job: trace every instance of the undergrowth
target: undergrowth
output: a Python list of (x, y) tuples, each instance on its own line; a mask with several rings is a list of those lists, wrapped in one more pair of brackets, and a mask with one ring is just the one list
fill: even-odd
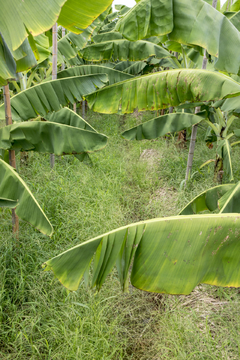
[[(72, 156), (57, 157), (54, 169), (50, 170), (48, 155), (30, 153), (27, 163), (19, 166), (19, 172), (43, 208), (54, 227), (55, 232), (51, 239), (43, 235), (21, 220), (19, 241), (12, 239), (11, 230), (11, 214), (9, 210), (1, 210), (0, 243), (0, 359), (16, 359), (101, 360), (129, 359), (140, 360), (179, 359), (240, 359), (240, 315), (239, 289), (226, 289), (203, 285), (197, 287), (190, 296), (176, 296), (153, 294), (140, 291), (131, 286), (128, 294), (121, 294), (116, 272), (112, 272), (99, 293), (81, 286), (77, 292), (69, 293), (50, 273), (42, 271), (41, 263), (77, 244), (100, 234), (131, 223), (156, 217), (176, 215), (185, 204), (200, 192), (214, 185), (212, 164), (199, 171), (200, 165), (208, 159), (215, 156), (214, 150), (209, 150), (203, 142), (205, 128), (200, 129), (194, 158), (193, 175), (185, 189), (180, 185), (186, 174), (187, 149), (179, 147), (175, 136), (150, 141), (128, 142), (120, 137), (121, 132), (153, 116), (147, 113), (126, 116), (89, 114), (87, 119), (97, 130), (109, 136), (108, 145), (103, 151), (91, 154), (92, 165), (82, 164)], [(234, 148), (233, 154), (234, 176), (238, 181), (240, 168), (238, 164), (239, 150)]]

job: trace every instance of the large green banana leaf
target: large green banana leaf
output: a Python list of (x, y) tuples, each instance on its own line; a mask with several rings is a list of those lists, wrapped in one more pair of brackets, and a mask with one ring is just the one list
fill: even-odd
[(56, 22), (71, 31), (76, 33), (80, 33), (92, 23), (101, 13), (107, 9), (112, 2), (112, 0), (103, 0), (100, 2), (96, 0), (89, 1), (85, 0), (43, 0), (39, 2), (32, 0), (25, 1), (19, 0), (1, 0), (0, 3), (1, 10), (0, 15), (0, 31), (4, 38), (10, 50), (16, 50), (28, 36), (28, 32), (35, 36), (51, 28)]
[[(56, 111), (60, 110), (62, 106), (66, 105), (70, 102), (74, 103), (77, 99), (78, 101), (82, 100), (82, 96), (96, 90), (97, 86), (99, 88), (105, 85), (108, 80), (107, 75), (103, 74), (95, 74), (97, 75), (80, 76), (48, 81), (27, 89), (19, 93), (11, 98), (12, 119), (15, 121), (19, 121), (31, 119), (37, 117), (39, 114), (44, 117), (49, 111)], [(4, 119), (5, 117), (4, 103), (0, 107), (0, 119)]]
[(225, 16), (204, 1), (200, 0), (189, 1), (187, 0), (142, 0), (131, 9), (117, 24), (116, 29), (126, 38), (133, 41), (156, 35), (160, 35), (169, 34), (169, 39), (186, 45), (191, 44), (198, 45), (207, 49), (208, 53), (218, 58), (214, 68), (223, 71), (238, 74), (240, 67), (240, 35), (238, 31)]
[(89, 153), (103, 149), (107, 143), (107, 136), (98, 133), (54, 122), (30, 121), (32, 122), (22, 122), (0, 128), (0, 148), (7, 150), (34, 151), (45, 153), (53, 153), (59, 155)]
[(123, 61), (125, 60), (136, 61), (148, 59), (150, 56), (154, 56), (160, 59), (173, 56), (169, 52), (160, 46), (150, 42), (144, 40), (134, 41), (135, 42), (124, 39), (117, 40), (107, 41), (87, 46), (83, 49), (82, 54), (83, 58), (88, 61), (102, 61), (106, 60), (117, 61)]
[(125, 139), (130, 140), (154, 139), (158, 137), (166, 135), (168, 133), (172, 133), (180, 131), (196, 124), (205, 119), (207, 115), (206, 110), (198, 115), (187, 113), (177, 113), (167, 114), (150, 120), (144, 123), (130, 129), (122, 133), (122, 135)]
[(16, 209), (16, 214), (22, 219), (28, 222), (35, 227), (40, 231), (45, 234), (51, 236), (53, 232), (52, 226), (41, 208), (26, 184), (19, 176), (15, 170), (15, 169), (0, 159), (0, 198), (5, 198), (13, 200), (18, 202)]
[(47, 270), (52, 270), (61, 283), (70, 290), (77, 290), (84, 272), (88, 273), (91, 260), (95, 254), (92, 276), (92, 285), (100, 289), (107, 276), (116, 263), (121, 286), (126, 291), (128, 287), (128, 274), (131, 270), (131, 281), (132, 285), (142, 290), (160, 293), (181, 294), (188, 294), (200, 283), (222, 286), (240, 287), (240, 271), (239, 267), (240, 255), (240, 238), (239, 234), (240, 218), (239, 214), (228, 214), (214, 215), (201, 215), (179, 216), (149, 220), (129, 225), (102, 235), (72, 248), (46, 262)]
[[(209, 211), (213, 211), (217, 210), (219, 206), (219, 202), (222, 197), (229, 192), (232, 192), (235, 187), (235, 184), (227, 184), (223, 185), (219, 185), (212, 188), (208, 189), (200, 194), (192, 200), (180, 211), (179, 215), (185, 215), (198, 214), (198, 213), (206, 210)], [(239, 207), (238, 211), (229, 211), (232, 212), (239, 212), (240, 208)], [(238, 202), (239, 204), (239, 200), (238, 198)]]
[(96, 131), (91, 125), (75, 112), (68, 108), (66, 107), (56, 112), (48, 113), (46, 117), (45, 117), (48, 121), (53, 122), (54, 122), (66, 125), (73, 127), (76, 127), (85, 130), (96, 132)]
[(61, 71), (57, 74), (58, 79), (62, 79), (68, 77), (78, 76), (85, 75), (103, 74), (103, 73), (107, 74), (109, 80), (109, 84), (111, 85), (115, 83), (119, 82), (133, 78), (132, 74), (127, 74), (123, 72), (107, 67), (103, 65), (80, 65), (82, 66), (78, 66), (74, 67)]
[(240, 84), (229, 77), (219, 73), (204, 70), (183, 69), (179, 70), (174, 70), (164, 71), (139, 77), (112, 85), (99, 90), (92, 94), (86, 96), (89, 105), (95, 111), (103, 113), (116, 113), (119, 111), (122, 113), (132, 113), (137, 107), (139, 111), (162, 109), (171, 106), (177, 106), (186, 102), (192, 103), (199, 102), (207, 102), (211, 100), (216, 100), (239, 95), (240, 91)]

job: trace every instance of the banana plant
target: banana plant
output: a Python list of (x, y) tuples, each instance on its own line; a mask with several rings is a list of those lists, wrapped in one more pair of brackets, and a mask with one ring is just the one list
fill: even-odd
[[(230, 140), (233, 136), (240, 136), (240, 130), (234, 130), (229, 133), (230, 128), (233, 123), (237, 118), (233, 115), (228, 117), (228, 113), (222, 113), (221, 109), (217, 109), (213, 112), (212, 121), (205, 120), (209, 126), (205, 139), (206, 142), (209, 148), (212, 148), (214, 142), (217, 142), (216, 156), (214, 170), (214, 180), (220, 183), (222, 182), (223, 171), (225, 170), (229, 176), (229, 180), (232, 182), (233, 178), (232, 159), (231, 158), (232, 147), (240, 144), (240, 141), (235, 141), (231, 143)], [(201, 168), (210, 163), (208, 161), (202, 165)]]
[[(57, 279), (69, 290), (76, 291), (83, 276), (88, 285), (89, 279), (89, 272), (91, 266), (92, 279), (91, 284), (99, 290), (116, 263), (118, 276), (122, 289), (127, 292), (129, 281), (129, 272), (132, 285), (141, 290), (159, 293), (180, 294), (189, 294), (198, 284), (203, 283), (220, 286), (240, 287), (239, 257), (240, 249), (239, 232), (240, 218), (239, 214), (222, 214), (212, 215), (186, 215), (148, 220), (126, 226), (102, 235), (76, 246), (47, 261), (44, 265), (46, 270), (52, 270)], [(94, 257), (93, 266), (90, 265)]]

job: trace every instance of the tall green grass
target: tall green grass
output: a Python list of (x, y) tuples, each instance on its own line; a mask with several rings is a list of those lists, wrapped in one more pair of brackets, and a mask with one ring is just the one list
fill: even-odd
[[(99, 131), (109, 136), (109, 143), (104, 150), (91, 155), (92, 165), (81, 164), (73, 157), (57, 157), (54, 169), (50, 170), (48, 155), (30, 154), (28, 164), (20, 166), (20, 173), (43, 208), (53, 225), (55, 232), (51, 239), (41, 234), (26, 223), (20, 221), (20, 234), (18, 242), (13, 239), (11, 233), (11, 212), (7, 209), (1, 210), (0, 239), (0, 359), (60, 359), (90, 359), (137, 359), (240, 359), (239, 333), (240, 329), (239, 309), (240, 311), (239, 289), (226, 289), (200, 285), (190, 296), (171, 296), (145, 293), (131, 287), (128, 294), (121, 294), (115, 270), (108, 278), (99, 293), (81, 286), (77, 292), (69, 293), (51, 274), (42, 270), (41, 265), (44, 261), (81, 242), (105, 232), (132, 222), (162, 216), (175, 215), (196, 194), (213, 185), (213, 169), (211, 165), (198, 172), (200, 165), (209, 158), (216, 156), (214, 150), (209, 150), (203, 142), (204, 129), (200, 129), (194, 160), (193, 175), (185, 190), (179, 187), (185, 176), (187, 149), (179, 149), (173, 136), (152, 141), (129, 142), (119, 137), (122, 131), (152, 116), (148, 113), (136, 116), (101, 115), (88, 113), (88, 121)], [(238, 181), (240, 169), (238, 163), (239, 151), (237, 147), (233, 152), (234, 174)]]

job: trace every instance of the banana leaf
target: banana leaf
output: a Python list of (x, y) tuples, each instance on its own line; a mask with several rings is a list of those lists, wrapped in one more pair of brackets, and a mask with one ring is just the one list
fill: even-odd
[[(54, 80), (39, 84), (33, 87), (27, 89), (19, 93), (11, 98), (11, 108), (13, 121), (21, 121), (36, 118), (39, 114), (44, 117), (49, 111), (57, 111), (61, 109), (61, 106), (67, 105), (69, 102), (73, 103), (77, 100), (82, 100), (82, 96), (96, 90), (96, 87), (100, 87), (104, 86), (108, 79), (105, 74), (95, 74), (97, 75), (80, 76)], [(1, 120), (5, 119), (5, 114), (4, 103), (0, 107), (0, 118)]]
[(183, 113), (177, 113), (167, 114), (150, 120), (144, 123), (130, 129), (126, 131), (121, 134), (125, 139), (130, 140), (154, 139), (167, 134), (168, 133), (172, 133), (180, 131), (194, 125), (198, 123), (207, 117), (207, 112), (203, 111), (197, 115), (193, 114)]
[[(212, 188), (208, 189), (200, 194), (192, 200), (180, 211), (179, 215), (185, 215), (198, 214), (199, 212), (206, 211), (213, 211), (218, 210), (219, 203), (218, 203), (221, 198), (229, 191), (233, 190), (235, 186), (235, 184), (225, 184), (223, 185), (219, 185)], [(234, 212), (236, 211), (231, 211)]]
[(100, 2), (96, 0), (89, 1), (83, 0), (42, 0), (40, 3), (33, 0), (24, 1), (20, 0), (1, 0), (0, 25), (0, 31), (11, 51), (16, 49), (20, 46), (30, 33), (34, 36), (38, 35), (51, 28), (56, 22), (71, 31), (76, 33), (80, 33), (92, 23), (96, 18), (98, 16), (107, 9), (112, 2), (111, 0), (103, 0)]
[(68, 108), (66, 107), (56, 112), (48, 113), (45, 119), (51, 122), (54, 122), (82, 129), (94, 132), (97, 132), (90, 124), (75, 112)]
[(5, 207), (14, 208), (18, 205), (18, 201), (16, 200), (1, 198), (0, 199), (0, 207)]
[(116, 30), (129, 40), (134, 41), (155, 35), (163, 35), (168, 34), (169, 39), (186, 45), (197, 45), (207, 49), (208, 53), (218, 58), (215, 64), (215, 69), (231, 73), (238, 74), (240, 69), (240, 36), (239, 32), (225, 16), (204, 1), (200, 0), (191, 1), (185, 0), (142, 0), (137, 4), (117, 23)]
[(154, 56), (159, 59), (173, 56), (169, 52), (160, 46), (150, 42), (144, 40), (134, 41), (129, 41), (125, 39), (108, 41), (107, 41), (87, 46), (83, 49), (82, 54), (83, 58), (88, 61), (102, 61), (106, 60), (115, 61), (126, 61), (124, 60), (136, 61), (148, 59), (150, 56)]
[(228, 212), (234, 213), (238, 213), (240, 210), (240, 200), (239, 202), (240, 196), (240, 182), (239, 182), (235, 185), (233, 185), (231, 189), (222, 196), (219, 200), (218, 204), (220, 211), (220, 213), (230, 213)]
[(133, 76), (102, 65), (82, 65), (80, 66), (74, 67), (61, 71), (57, 74), (58, 79), (63, 79), (63, 78), (76, 76), (91, 75), (103, 74), (103, 73), (107, 74), (109, 80), (109, 84), (111, 85), (115, 83), (119, 82), (133, 78)]
[(48, 219), (26, 184), (12, 167), (0, 159), (0, 198), (10, 199), (19, 203), (16, 208), (16, 214), (22, 219), (28, 222), (44, 234), (51, 236), (53, 232), (53, 228)]
[(103, 149), (107, 143), (107, 136), (94, 132), (54, 122), (30, 121), (32, 122), (22, 122), (0, 128), (0, 148), (7, 150), (34, 151), (45, 153), (53, 153), (59, 155), (89, 153)]
[(214, 72), (204, 70), (188, 69), (176, 69), (150, 74), (125, 81), (106, 87), (91, 94), (86, 97), (89, 105), (94, 111), (104, 113), (132, 113), (137, 107), (139, 111), (163, 109), (172, 106), (177, 106), (186, 102), (190, 103), (203, 102), (207, 102), (213, 100), (218, 100), (239, 95), (240, 91), (240, 84), (236, 82), (228, 76)]
[(92, 274), (92, 285), (100, 289), (110, 271), (116, 263), (121, 286), (124, 291), (128, 289), (128, 273), (131, 272), (131, 284), (139, 289), (152, 292), (176, 294), (188, 294), (200, 283), (222, 286), (240, 287), (240, 271), (239, 267), (240, 255), (240, 243), (239, 234), (240, 218), (239, 214), (228, 214), (210, 215), (197, 215), (169, 217), (144, 221), (123, 227), (97, 237), (74, 247), (45, 262), (46, 270), (52, 270), (57, 279), (69, 290), (77, 290), (83, 275), (89, 272), (89, 265), (95, 253)]

